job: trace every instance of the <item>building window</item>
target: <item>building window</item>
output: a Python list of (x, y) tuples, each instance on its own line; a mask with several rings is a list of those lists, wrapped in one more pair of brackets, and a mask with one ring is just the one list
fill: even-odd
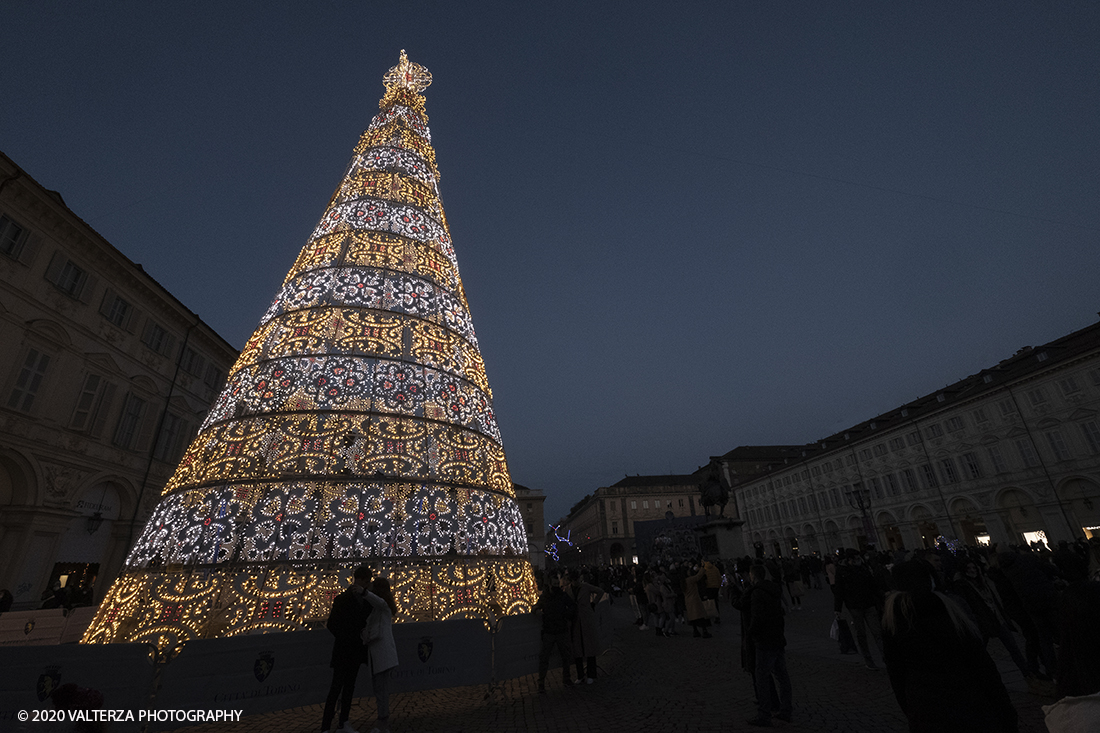
[(1008, 468), (1001, 450), (999, 446), (990, 446), (987, 450), (989, 456), (994, 469), (995, 473), (1001, 473), (1006, 472)]
[(633, 511), (637, 509), (637, 501), (633, 499), (630, 503), (630, 507)]
[(205, 364), (205, 360), (200, 354), (190, 347), (185, 347), (180, 358), (180, 368), (184, 371), (196, 377), (202, 376)]
[(958, 416), (953, 416), (946, 421), (946, 426), (948, 431), (955, 432), (962, 430), (964, 428), (964, 424), (962, 418)]
[(611, 531), (612, 535), (618, 535), (618, 522), (614, 520), (611, 524)]
[(816, 466), (814, 466), (811, 470), (812, 475), (816, 477), (820, 476), (821, 474), (820, 468)]
[(81, 431), (88, 427), (91, 421), (101, 389), (105, 381), (97, 374), (86, 374), (70, 423), (70, 428)]
[(839, 496), (839, 490), (836, 488), (832, 488), (830, 491), (831, 498), (834, 506), (838, 508), (841, 504)]
[(925, 432), (925, 436), (930, 439), (942, 436), (943, 432), (939, 425), (940, 424), (933, 424), (926, 427)]
[(142, 342), (153, 351), (159, 354), (167, 356), (173, 344), (174, 339), (168, 331), (159, 324), (149, 319), (142, 334)]
[(133, 394), (129, 394), (114, 435), (113, 443), (120, 448), (129, 449), (135, 446), (135, 442), (146, 410), (146, 402)]
[(533, 502), (528, 502), (527, 505), (527, 509), (531, 510), (532, 508), (533, 510)]
[(881, 500), (883, 497), (882, 487), (879, 478), (875, 477), (871, 477), (869, 480), (871, 490), (875, 498)]
[(1032, 407), (1038, 407), (1046, 404), (1048, 400), (1043, 389), (1040, 387), (1027, 391), (1026, 395)]
[(1013, 415), (1017, 412), (1015, 406), (1011, 398), (1006, 398), (997, 402), (998, 409), (1002, 417), (1008, 417)]
[(877, 457), (883, 457), (887, 452), (887, 448), (885, 444), (881, 444), (874, 445), (872, 453)]
[(218, 389), (225, 383), (225, 374), (212, 363), (207, 366), (204, 377), (204, 383), (212, 389)]
[(912, 492), (917, 490), (918, 486), (915, 474), (911, 468), (904, 468), (901, 474), (901, 478), (903, 487), (906, 492)]
[(113, 290), (109, 288), (105, 292), (99, 312), (111, 323), (120, 328), (129, 329), (135, 313), (134, 307), (126, 300), (120, 296)]
[(987, 414), (984, 408), (976, 408), (972, 413), (973, 418), (977, 424), (982, 424), (987, 423), (989, 419)]
[(25, 242), (27, 238), (27, 231), (21, 226), (16, 223), (6, 215), (0, 215), (0, 251), (13, 258), (18, 258), (22, 251)]
[(952, 484), (958, 482), (958, 475), (952, 458), (945, 458), (940, 460), (940, 466), (944, 481), (945, 484)]
[(528, 534), (532, 534), (533, 532), (533, 522), (527, 521), (526, 526)]
[(1054, 456), (1056, 460), (1061, 461), (1069, 460), (1072, 456), (1067, 446), (1058, 430), (1053, 430), (1045, 434)]
[(672, 507), (672, 502), (671, 500), (667, 500), (666, 508), (671, 509)]
[(923, 464), (921, 467), (925, 486), (927, 488), (934, 488), (939, 485), (931, 465), (927, 464)]
[(889, 447), (891, 451), (895, 452), (899, 452), (903, 450), (905, 446), (904, 441), (901, 437), (894, 437), (889, 442)]
[(40, 387), (50, 361), (50, 356), (33, 349), (29, 349), (23, 363), (8, 401), (7, 406), (27, 413), (32, 407), (36, 395)]
[(920, 435), (918, 431), (913, 431), (908, 433), (906, 437), (906, 442), (908, 446), (913, 446), (917, 445), (920, 441)]
[(186, 437), (186, 430), (184, 421), (178, 416), (169, 412), (164, 414), (164, 420), (154, 451), (154, 458), (164, 462), (173, 462), (179, 459), (183, 451), (183, 443)]
[(1014, 441), (1018, 450), (1025, 467), (1034, 467), (1039, 465), (1039, 460), (1033, 445), (1029, 439), (1025, 438)]
[(886, 488), (891, 496), (897, 496), (899, 493), (899, 488), (897, 479), (894, 474), (886, 474), (883, 478)]
[(856, 461), (855, 457), (849, 454), (845, 458), (845, 466), (851, 466), (855, 465)]
[(967, 478), (972, 480), (981, 478), (982, 472), (977, 458), (974, 453), (968, 453), (961, 456), (962, 463), (966, 472)]
[(642, 505), (643, 503), (643, 509), (649, 509), (649, 504), (648, 500), (643, 500)]
[(678, 500), (679, 506), (680, 508), (684, 508), (685, 504), (685, 500), (682, 498)]
[(1095, 421), (1091, 421), (1081, 425), (1082, 431), (1091, 454), (1100, 453), (1100, 425)]
[(1081, 388), (1073, 376), (1068, 376), (1058, 381), (1058, 385), (1063, 394), (1068, 397), (1069, 396), (1080, 392)]

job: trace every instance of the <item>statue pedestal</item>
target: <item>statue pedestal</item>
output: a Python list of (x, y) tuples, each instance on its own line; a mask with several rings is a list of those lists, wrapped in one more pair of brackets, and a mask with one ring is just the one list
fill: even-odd
[(742, 532), (743, 520), (724, 518), (715, 518), (696, 527), (695, 531), (698, 535), (700, 550), (705, 559), (729, 559), (741, 557), (751, 553), (745, 545)]

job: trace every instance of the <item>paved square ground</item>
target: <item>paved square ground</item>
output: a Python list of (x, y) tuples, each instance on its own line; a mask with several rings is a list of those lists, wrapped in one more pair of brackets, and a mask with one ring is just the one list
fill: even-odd
[[(721, 605), (724, 623), (713, 628), (714, 639), (692, 639), (690, 627), (678, 627), (679, 635), (666, 639), (635, 628), (627, 598), (614, 601), (612, 612), (616, 625), (613, 647), (599, 658), (600, 676), (595, 684), (562, 688), (559, 669), (549, 673), (547, 695), (538, 695), (536, 675), (505, 681), (493, 688), (476, 686), (393, 695), (391, 699), (391, 729), (397, 733), (483, 733), (603, 731), (709, 732), (751, 730), (744, 722), (755, 714), (750, 677), (740, 669), (739, 616), (727, 605)], [(904, 733), (908, 727), (891, 691), (885, 672), (865, 670), (860, 655), (842, 656), (828, 634), (833, 616), (829, 590), (808, 590), (802, 609), (787, 615), (788, 663), (793, 685), (794, 713), (791, 724), (775, 721), (776, 727), (796, 731), (841, 731), (855, 733)], [(236, 723), (180, 728), (181, 733), (249, 733), (256, 732), (303, 733), (320, 730), (321, 704), (274, 713), (249, 716)], [(997, 640), (989, 644), (1019, 714), (1021, 733), (1046, 733), (1040, 706), (1054, 700), (1029, 694), (1026, 684)], [(376, 710), (372, 697), (356, 700), (350, 722), (362, 733), (372, 728)]]

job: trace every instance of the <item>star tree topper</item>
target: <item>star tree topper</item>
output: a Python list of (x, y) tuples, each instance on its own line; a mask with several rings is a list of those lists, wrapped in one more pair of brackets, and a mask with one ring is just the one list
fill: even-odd
[(383, 78), (384, 83), (388, 93), (398, 88), (403, 88), (415, 93), (423, 92), (432, 82), (432, 75), (426, 68), (418, 64), (409, 62), (406, 52), (403, 48), (400, 53), (400, 59), (398, 65), (391, 68)]

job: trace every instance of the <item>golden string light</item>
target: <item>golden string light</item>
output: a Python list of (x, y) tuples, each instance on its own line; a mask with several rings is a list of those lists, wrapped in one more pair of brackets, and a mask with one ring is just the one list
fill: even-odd
[(401, 621), (480, 618), (528, 611), (536, 597), (524, 525), (517, 507), (485, 371), (438, 190), (439, 177), (421, 92), (431, 84), (431, 74), (401, 52), (400, 62), (386, 74), (381, 109), (361, 137), (345, 175), (263, 319), (241, 353), (200, 431), (186, 452), (82, 641), (87, 643), (148, 642), (171, 654), (191, 639), (307, 628), (321, 621), (359, 563), (391, 576)]

